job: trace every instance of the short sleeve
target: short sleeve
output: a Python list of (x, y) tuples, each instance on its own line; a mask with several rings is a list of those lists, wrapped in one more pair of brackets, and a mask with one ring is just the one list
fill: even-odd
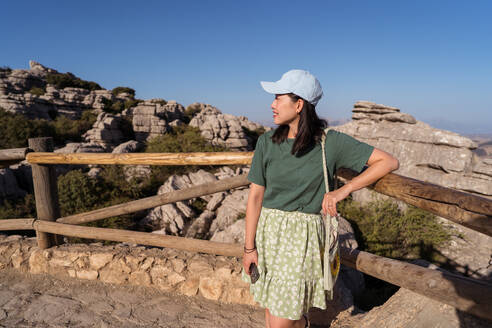
[(360, 141), (344, 133), (337, 132), (337, 138), (336, 143), (337, 147), (337, 151), (336, 168), (346, 168), (351, 169), (357, 172), (361, 172), (367, 162), (373, 151), (374, 147), (366, 143)]
[(258, 139), (254, 153), (250, 170), (247, 178), (249, 181), (258, 185), (264, 186), (266, 185), (265, 172), (264, 156), (265, 146), (265, 133), (258, 138)]

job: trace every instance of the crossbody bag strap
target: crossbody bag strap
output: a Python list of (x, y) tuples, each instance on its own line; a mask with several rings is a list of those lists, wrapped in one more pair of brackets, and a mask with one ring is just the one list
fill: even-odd
[(330, 128), (326, 128), (324, 131), (324, 133), (321, 140), (322, 153), (323, 161), (323, 169), (325, 188), (326, 192), (329, 192), (329, 185), (326, 160), (325, 146), (327, 134)]

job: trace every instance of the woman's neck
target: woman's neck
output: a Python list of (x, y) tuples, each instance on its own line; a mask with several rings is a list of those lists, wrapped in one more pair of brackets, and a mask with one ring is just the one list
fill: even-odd
[(289, 129), (287, 137), (290, 138), (296, 138), (298, 131), (298, 127), (299, 119), (297, 118), (296, 120), (290, 123), (289, 124)]

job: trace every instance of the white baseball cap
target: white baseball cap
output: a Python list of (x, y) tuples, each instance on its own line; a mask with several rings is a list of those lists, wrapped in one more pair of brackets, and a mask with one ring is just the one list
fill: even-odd
[(306, 71), (297, 69), (293, 69), (283, 74), (280, 80), (273, 82), (260, 81), (261, 85), (266, 92), (273, 94), (283, 94), (292, 93), (306, 100), (315, 106), (323, 95), (322, 88), (318, 80), (310, 73)]

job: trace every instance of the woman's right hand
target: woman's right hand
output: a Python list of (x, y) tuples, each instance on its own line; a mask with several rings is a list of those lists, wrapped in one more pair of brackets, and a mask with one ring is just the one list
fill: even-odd
[(250, 275), (250, 270), (249, 270), (251, 263), (255, 263), (257, 267), (258, 265), (258, 254), (256, 248), (253, 252), (249, 253), (243, 253), (243, 259), (242, 257), (243, 264), (243, 268), (247, 275)]

